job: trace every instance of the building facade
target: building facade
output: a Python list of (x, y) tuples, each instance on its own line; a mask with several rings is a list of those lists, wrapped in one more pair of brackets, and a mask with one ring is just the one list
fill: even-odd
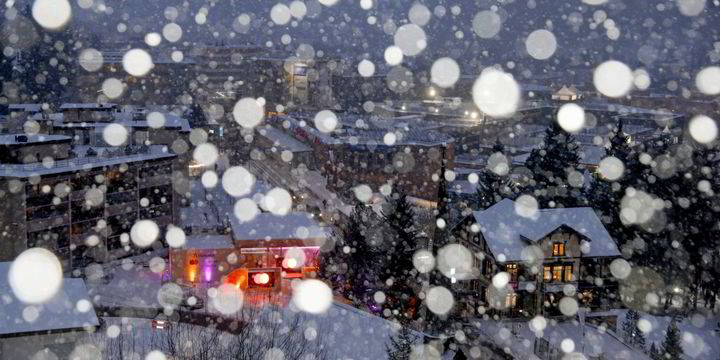
[(610, 262), (621, 256), (616, 244), (591, 208), (540, 209), (531, 214), (517, 213), (513, 200), (505, 199), (485, 210), (475, 212), (454, 228), (452, 239), (469, 247), (476, 256), (477, 271), (480, 275), (477, 279), (467, 280), (464, 286), (474, 290), (485, 306), (493, 311), (515, 316), (529, 316), (539, 314), (550, 316), (562, 315), (558, 303), (566, 296), (574, 297), (582, 305), (591, 309), (607, 309), (616, 303), (617, 283), (609, 271)]

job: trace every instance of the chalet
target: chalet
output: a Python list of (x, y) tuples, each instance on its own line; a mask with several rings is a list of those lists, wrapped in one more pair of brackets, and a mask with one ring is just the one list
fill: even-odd
[(580, 99), (581, 97), (578, 90), (574, 86), (568, 87), (564, 86), (552, 95), (552, 100), (561, 101), (575, 101)]
[[(542, 209), (534, 211), (532, 215), (516, 211), (517, 205), (513, 200), (505, 199), (485, 210), (474, 212), (453, 229), (453, 238), (469, 247), (479, 259), (477, 266), (480, 275), (469, 287), (475, 289), (482, 302), (491, 308), (519, 316), (528, 316), (541, 313), (547, 316), (559, 315), (558, 302), (568, 293), (574, 293), (579, 302), (592, 309), (608, 308), (612, 304), (617, 285), (610, 274), (609, 263), (621, 255), (615, 242), (610, 236), (593, 210), (589, 207), (575, 208)], [(507, 285), (499, 287), (493, 282), (495, 275), (500, 273), (509, 280)]]

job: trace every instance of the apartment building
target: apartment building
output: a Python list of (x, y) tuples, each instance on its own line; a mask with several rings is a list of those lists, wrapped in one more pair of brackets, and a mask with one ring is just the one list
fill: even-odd
[(41, 246), (52, 250), (60, 259), (66, 270), (81, 267), (91, 262), (99, 262), (133, 253), (139, 249), (133, 247), (128, 236), (131, 226), (139, 219), (152, 219), (162, 229), (173, 221), (178, 206), (171, 183), (175, 155), (164, 152), (159, 147), (150, 147), (145, 152), (108, 156), (95, 156), (31, 163), (0, 164), (0, 188), (2, 192), (4, 216), (0, 221), (0, 259), (9, 261), (27, 248)]
[(321, 132), (312, 124), (314, 114), (295, 114), (291, 116), (279, 116), (275, 120), (284, 131), (312, 148), (312, 153), (307, 157), (310, 169), (320, 170), (327, 179), (329, 188), (353, 198), (351, 188), (363, 184), (368, 185), (377, 193), (383, 185), (389, 185), (411, 196), (432, 202), (437, 202), (440, 174), (444, 161), (446, 170), (452, 170), (455, 150), (455, 140), (451, 136), (424, 128), (422, 119), (416, 116), (376, 119), (361, 115), (338, 114), (338, 127), (330, 133)]
[[(174, 142), (190, 132), (186, 121), (168, 112), (163, 113), (164, 123), (162, 127), (151, 127), (146, 118), (148, 110), (135, 108), (123, 109), (113, 104), (64, 104), (59, 113), (36, 113), (28, 118), (48, 125), (49, 134), (10, 134), (0, 136), (0, 196), (6, 216), (0, 219), (0, 261), (11, 260), (25, 249), (37, 246), (49, 248), (59, 257), (66, 271), (82, 267), (91, 262), (100, 262), (128, 255), (140, 250), (132, 245), (128, 235), (131, 227), (138, 219), (151, 219), (162, 229), (179, 216), (177, 197), (172, 182), (173, 172), (182, 170), (188, 159), (182, 160), (172, 152)], [(111, 124), (122, 124), (127, 131), (127, 139), (122, 146), (110, 146), (103, 140), (103, 130)]]

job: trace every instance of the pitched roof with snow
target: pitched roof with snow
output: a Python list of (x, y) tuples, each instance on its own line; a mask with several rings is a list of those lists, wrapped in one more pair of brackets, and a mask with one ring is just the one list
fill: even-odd
[(92, 307), (86, 312), (79, 312), (76, 307), (77, 302), (84, 299), (90, 301), (87, 289), (83, 280), (76, 278), (64, 278), (62, 287), (56, 295), (44, 304), (35, 306), (39, 315), (34, 321), (27, 321), (23, 318), (23, 314), (28, 305), (24, 303), (14, 296), (9, 284), (8, 277), (11, 262), (0, 262), (0, 313), (0, 337), (7, 335), (78, 329), (88, 326), (99, 326), (97, 315)]
[(258, 214), (250, 221), (243, 222), (233, 215), (229, 216), (232, 228), (233, 238), (240, 246), (272, 246), (276, 245), (280, 246), (299, 245), (321, 245), (329, 236), (330, 231), (323, 227), (306, 213), (293, 212), (283, 216), (275, 215), (271, 213), (262, 213)]
[(525, 217), (518, 214), (515, 210), (515, 202), (509, 199), (504, 199), (486, 210), (473, 212), (474, 217), (492, 254), (496, 257), (502, 253), (508, 261), (517, 261), (522, 260), (521, 254), (524, 248), (533, 243), (540, 240), (563, 225), (576, 231), (588, 240), (589, 250), (581, 255), (587, 257), (606, 257), (621, 256), (615, 242), (604, 227), (592, 208), (587, 207), (548, 209), (539, 210), (533, 218)]

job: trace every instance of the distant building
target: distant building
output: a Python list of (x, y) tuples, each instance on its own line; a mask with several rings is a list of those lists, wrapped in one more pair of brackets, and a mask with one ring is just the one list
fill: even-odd
[(25, 359), (38, 358), (37, 353), (45, 349), (49, 350), (48, 358), (69, 358), (77, 343), (85, 340), (89, 332), (93, 332), (100, 324), (97, 316), (92, 306), (84, 312), (77, 310), (76, 305), (80, 300), (92, 301), (83, 280), (75, 278), (64, 278), (62, 287), (56, 295), (41, 306), (35, 306), (38, 312), (37, 318), (31, 321), (23, 316), (29, 306), (16, 298), (9, 284), (8, 277), (11, 262), (0, 262), (0, 289), (3, 299), (0, 304), (0, 359)]
[[(516, 203), (507, 198), (483, 211), (476, 211), (453, 229), (453, 240), (470, 248), (472, 252), (481, 254), (474, 267), (480, 275), (476, 279), (460, 280), (464, 287), (473, 289), (479, 297), (483, 305), (514, 316), (530, 316), (537, 313), (550, 316), (561, 315), (558, 306), (568, 285), (575, 291), (580, 302), (591, 309), (605, 309), (614, 304), (617, 285), (609, 270), (609, 263), (621, 255), (615, 242), (610, 236), (593, 210), (587, 207), (581, 208), (541, 209), (522, 215), (516, 210)], [(507, 286), (495, 287), (492, 278), (500, 272), (508, 276)]]
[(559, 101), (576, 101), (582, 98), (582, 96), (577, 88), (573, 86), (568, 87), (563, 85), (559, 90), (552, 94), (552, 100)]
[[(189, 54), (185, 53), (178, 57), (173, 58), (170, 51), (162, 51), (150, 48), (146, 49), (152, 58), (152, 69), (147, 75), (140, 77), (130, 75), (123, 68), (122, 61), (125, 54), (130, 48), (130, 44), (106, 44), (107, 48), (99, 50), (101, 56), (91, 57), (83, 57), (80, 61), (74, 62), (76, 75), (72, 77), (73, 84), (68, 85), (69, 90), (77, 97), (88, 103), (98, 102), (103, 98), (107, 99), (102, 92), (103, 79), (113, 78), (122, 82), (123, 86), (122, 94), (117, 101), (126, 99), (131, 100), (142, 99), (144, 103), (161, 104), (167, 104), (176, 103), (179, 96), (186, 94), (187, 88), (187, 80), (194, 77), (192, 71), (195, 63), (193, 57)], [(87, 71), (84, 67), (91, 63), (93, 67), (100, 66), (96, 71)]]
[[(370, 186), (377, 193), (384, 184), (417, 198), (433, 201), (437, 200), (441, 167), (444, 160), (446, 170), (452, 170), (454, 165), (455, 139), (447, 135), (435, 131), (399, 126), (399, 122), (407, 120), (403, 118), (382, 119), (374, 124), (367, 117), (338, 114), (340, 124), (337, 129), (329, 133), (320, 132), (313, 124), (313, 119), (309, 116), (298, 115), (279, 117), (281, 124), (290, 135), (310, 146), (313, 151), (308, 166), (312, 169), (320, 170), (327, 178), (329, 188), (349, 196), (353, 187), (363, 184)], [(366, 126), (356, 126), (361, 123)]]

